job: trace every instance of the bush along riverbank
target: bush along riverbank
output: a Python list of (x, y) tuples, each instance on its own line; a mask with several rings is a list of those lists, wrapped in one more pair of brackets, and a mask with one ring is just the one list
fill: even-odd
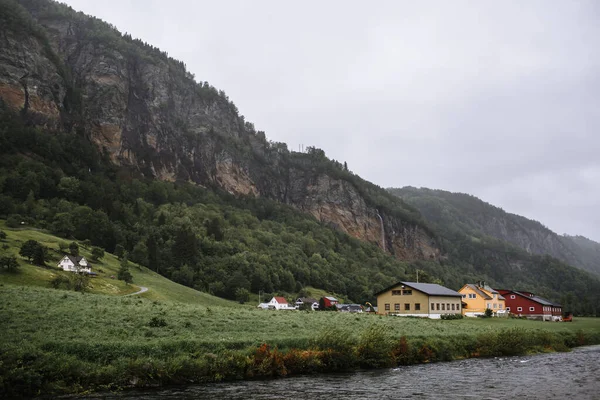
[(566, 351), (576, 346), (600, 344), (600, 333), (580, 331), (568, 332), (553, 332), (513, 328), (476, 335), (457, 335), (441, 337), (395, 337), (390, 327), (375, 323), (356, 336), (335, 328), (326, 329), (312, 340), (289, 347), (265, 343), (257, 347), (237, 349), (197, 342), (171, 341), (149, 344), (113, 343), (109, 345), (87, 345), (83, 342), (55, 343), (49, 342), (40, 347), (26, 344), (3, 346), (0, 357), (0, 397), (50, 395), (173, 385), (177, 385), (234, 380), (274, 378), (305, 374), (311, 374), (381, 368), (475, 357), (512, 356), (535, 352)]

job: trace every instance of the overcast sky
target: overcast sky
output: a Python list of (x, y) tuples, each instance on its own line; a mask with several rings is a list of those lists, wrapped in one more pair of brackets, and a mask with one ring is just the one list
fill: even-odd
[(67, 0), (72, 7), (98, 17), (184, 61), (197, 78), (225, 91), (238, 107), (241, 113), (271, 140), (286, 142), (292, 150), (302, 144), (322, 148), (330, 158), (347, 162), (351, 170), (383, 187), (417, 186), (469, 193), (506, 210), (540, 221), (558, 233), (581, 234), (600, 242), (600, 1), (377, 1), (254, 1)]

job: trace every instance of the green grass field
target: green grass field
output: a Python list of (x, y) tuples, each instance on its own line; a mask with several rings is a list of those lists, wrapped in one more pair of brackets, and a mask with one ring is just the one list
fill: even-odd
[[(118, 296), (133, 293), (140, 290), (140, 286), (149, 287), (148, 291), (139, 296), (145, 298), (163, 301), (176, 301), (185, 303), (205, 305), (237, 306), (236, 303), (207, 294), (173, 282), (150, 270), (132, 263), (130, 270), (133, 276), (133, 284), (129, 285), (110, 276), (116, 276), (120, 266), (120, 262), (116, 256), (108, 253), (99, 261), (93, 261), (91, 257), (91, 249), (80, 243), (80, 255), (85, 256), (87, 260), (92, 262), (92, 270), (99, 275), (89, 281), (91, 285), (89, 289), (91, 293), (114, 295)], [(66, 273), (54, 268), (63, 255), (59, 248), (59, 242), (71, 243), (71, 241), (57, 237), (39, 230), (29, 228), (19, 229), (10, 229), (5, 226), (4, 221), (0, 220), (0, 229), (6, 233), (7, 237), (4, 241), (0, 241), (0, 246), (7, 245), (8, 249), (0, 250), (4, 254), (11, 254), (17, 256), (20, 264), (19, 271), (15, 273), (0, 272), (0, 283), (45, 287), (50, 287), (50, 281), (59, 273)], [(38, 241), (48, 248), (50, 257), (45, 268), (33, 265), (18, 255), (21, 244), (30, 239)]]
[[(175, 341), (190, 341), (201, 344), (226, 348), (237, 348), (256, 345), (266, 342), (283, 348), (308, 346), (311, 340), (323, 331), (334, 328), (352, 336), (357, 336), (373, 324), (387, 327), (395, 339), (402, 336), (419, 337), (473, 336), (511, 328), (521, 328), (533, 331), (556, 332), (575, 332), (582, 330), (600, 334), (600, 318), (576, 318), (573, 323), (546, 322), (504, 318), (482, 319), (471, 318), (447, 321), (418, 318), (387, 317), (370, 314), (355, 314), (332, 312), (276, 311), (261, 310), (248, 307), (237, 308), (188, 304), (180, 302), (160, 301), (134, 297), (117, 297), (31, 287), (5, 285), (0, 288), (1, 314), (5, 323), (0, 337), (4, 343), (26, 341), (33, 343), (62, 342), (66, 343), (82, 341), (86, 343), (109, 343), (134, 344), (142, 341), (146, 344), (155, 343), (158, 347), (164, 340)], [(154, 328), (148, 326), (152, 318), (163, 319), (166, 327)]]
[[(600, 318), (576, 318), (572, 324), (499, 318), (485, 319), (437, 320), (332, 312), (270, 311), (244, 306), (179, 285), (143, 267), (131, 265), (135, 285), (128, 285), (109, 276), (118, 274), (119, 260), (109, 253), (92, 268), (101, 275), (91, 280), (93, 287), (86, 293), (48, 288), (54, 274), (65, 273), (52, 268), (62, 256), (58, 249), (59, 238), (33, 229), (6, 229), (0, 221), (0, 229), (9, 235), (0, 245), (5, 253), (17, 254), (21, 244), (28, 239), (38, 240), (52, 250), (47, 269), (31, 265), (19, 257), (20, 267), (17, 273), (0, 272), (0, 397), (80, 393), (90, 390), (115, 390), (126, 388), (280, 376), (302, 373), (316, 373), (449, 360), (468, 357), (521, 354), (540, 351), (565, 351), (574, 346), (600, 343)], [(137, 290), (141, 286), (149, 287), (149, 291), (141, 295), (123, 296)], [(323, 292), (308, 287), (310, 296), (320, 297)], [(82, 248), (81, 253), (88, 258), (90, 249)]]

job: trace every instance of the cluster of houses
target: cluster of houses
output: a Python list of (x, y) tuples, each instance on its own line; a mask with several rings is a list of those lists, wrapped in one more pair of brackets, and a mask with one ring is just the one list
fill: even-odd
[[(295, 310), (304, 309), (319, 310), (321, 306), (320, 301), (314, 298), (304, 297), (300, 297), (292, 304), (288, 303), (284, 297), (276, 296), (271, 299), (268, 303), (260, 303), (257, 308), (275, 310)], [(336, 310), (341, 312), (362, 313), (364, 308), (359, 304), (342, 304), (335, 298), (330, 296), (326, 296), (320, 299), (324, 308), (329, 309), (335, 308)]]
[(494, 316), (507, 316), (511, 314), (547, 321), (562, 321), (562, 306), (537, 296), (530, 292), (507, 289), (494, 289), (484, 282), (480, 282), (473, 284), (466, 284), (457, 292), (437, 284), (410, 282), (399, 282), (376, 294), (378, 307), (376, 313), (384, 315), (413, 316), (435, 318), (440, 318), (445, 314), (460, 314), (473, 317), (485, 314), (488, 308)]
[[(474, 284), (465, 284), (458, 292), (437, 284), (412, 282), (399, 282), (375, 294), (378, 306), (365, 309), (360, 304), (341, 304), (335, 297), (325, 296), (319, 300), (307, 297), (300, 297), (292, 305), (283, 297), (275, 296), (267, 303), (259, 303), (258, 308), (276, 310), (290, 310), (307, 309), (318, 310), (321, 306), (327, 309), (335, 309), (342, 312), (358, 312), (368, 311), (383, 315), (440, 318), (445, 314), (460, 314), (470, 317), (484, 315), (488, 309), (496, 316), (507, 316), (511, 314), (547, 321), (557, 321), (562, 320), (563, 311), (561, 305), (537, 296), (530, 292), (505, 289), (495, 289), (481, 281)], [(58, 263), (58, 267), (66, 271), (96, 275), (91, 269), (89, 262), (82, 256), (65, 255)]]
[[(562, 306), (535, 295), (530, 292), (505, 289), (495, 289), (483, 282), (479, 282), (472, 284), (465, 284), (458, 292), (437, 284), (412, 282), (399, 282), (375, 294), (377, 299), (377, 307), (368, 307), (367, 311), (360, 304), (341, 304), (334, 297), (326, 296), (321, 299), (321, 305), (327, 308), (335, 307), (338, 311), (347, 312), (358, 312), (369, 311), (382, 315), (424, 317), (438, 319), (447, 314), (460, 314), (470, 317), (485, 316), (486, 310), (490, 310), (493, 316), (506, 316), (513, 314), (533, 319), (548, 321), (562, 321)], [(289, 304), (284, 297), (273, 297), (270, 302), (259, 304), (258, 308), (277, 310), (296, 310), (302, 308), (319, 309), (320, 303), (317, 299), (304, 297), (298, 298), (294, 304)]]

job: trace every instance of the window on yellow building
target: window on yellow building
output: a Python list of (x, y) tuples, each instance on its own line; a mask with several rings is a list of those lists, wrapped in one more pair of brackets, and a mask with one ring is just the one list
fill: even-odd
[(394, 310), (396, 311), (400, 311), (400, 305), (399, 303), (395, 303), (394, 306)]
[(403, 293), (401, 294), (406, 295), (412, 295), (412, 290), (408, 289), (406, 289), (402, 291)]
[(440, 308), (440, 303), (436, 303), (436, 308), (439, 312)]
[(392, 290), (392, 294), (393, 296), (400, 295), (401, 295), (401, 292), (403, 291), (399, 290)]
[(405, 311), (410, 311), (410, 305), (409, 303), (405, 303), (404, 306)]
[(455, 309), (455, 304), (451, 304), (453, 305), (451, 307), (454, 312)]
[(431, 309), (432, 311), (435, 310), (435, 304), (433, 303), (431, 303)]
[(445, 310), (445, 305), (443, 302), (441, 305), (441, 310), (445, 311), (443, 310)]
[(385, 310), (388, 311), (390, 310), (390, 304), (385, 304)]
[(416, 311), (420, 311), (421, 307), (420, 309), (420, 303), (416, 303), (415, 305), (415, 309)]

